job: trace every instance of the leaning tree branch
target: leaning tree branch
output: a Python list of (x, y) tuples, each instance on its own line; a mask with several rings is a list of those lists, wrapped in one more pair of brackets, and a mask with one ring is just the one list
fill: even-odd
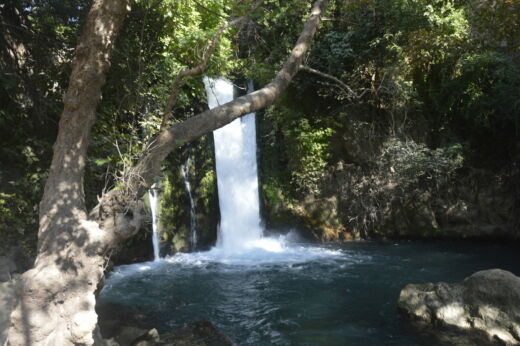
[(160, 127), (160, 133), (167, 128), (171, 113), (179, 95), (182, 87), (185, 85), (188, 77), (200, 74), (205, 70), (210, 59), (218, 44), (223, 33), (228, 28), (240, 24), (254, 12), (257, 10), (264, 0), (258, 0), (253, 5), (247, 14), (229, 21), (220, 25), (207, 48), (201, 60), (197, 66), (181, 71), (175, 78), (172, 86), (171, 91), (165, 106)]
[(160, 174), (161, 162), (172, 150), (182, 145), (229, 123), (239, 117), (258, 110), (272, 104), (275, 100), (288, 86), (299, 69), (305, 55), (309, 48), (318, 27), (327, 4), (329, 0), (316, 0), (309, 16), (299, 37), (288, 58), (273, 80), (261, 89), (238, 98), (230, 102), (199, 114), (179, 123), (175, 124), (168, 129), (161, 131), (148, 150), (144, 152), (134, 168), (138, 173), (132, 176), (138, 176), (142, 179), (127, 182), (136, 187), (138, 192), (136, 197), (140, 197), (146, 190), (155, 177)]

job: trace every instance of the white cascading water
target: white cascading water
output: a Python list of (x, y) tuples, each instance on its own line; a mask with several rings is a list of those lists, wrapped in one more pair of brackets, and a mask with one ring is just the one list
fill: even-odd
[(157, 218), (158, 211), (158, 207), (159, 191), (154, 183), (148, 192), (149, 194), (149, 199), (151, 212), (152, 216), (152, 231), (153, 229), (152, 238), (154, 258), (156, 261), (160, 259), (159, 241), (158, 222), (158, 216)]
[[(213, 132), (214, 136), (218, 190), (221, 219), (217, 243), (217, 248), (221, 249), (226, 252), (239, 252), (256, 247), (262, 247), (262, 230), (260, 222), (256, 148), (256, 137), (255, 114), (251, 113), (233, 121), (229, 124)], [(204, 82), (208, 98), (208, 104), (210, 109), (234, 100), (234, 85), (223, 78), (213, 79), (205, 77)]]
[(189, 171), (191, 162), (191, 158), (189, 155), (184, 165), (181, 166), (181, 171), (185, 185), (185, 189), (189, 197), (190, 203), (190, 233), (191, 249), (192, 251), (196, 249), (198, 237), (197, 234), (197, 229), (196, 216), (195, 203), (192, 194), (191, 189), (191, 185), (189, 179)]
[[(238, 265), (242, 267), (286, 263), (291, 269), (294, 264), (329, 258), (337, 258), (344, 255), (341, 250), (330, 249), (302, 244), (297, 232), (292, 232), (274, 237), (263, 237), (259, 209), (259, 196), (257, 172), (255, 114), (252, 113), (236, 120), (214, 132), (218, 192), (221, 216), (217, 245), (209, 251), (202, 252), (178, 253), (159, 262), (159, 236), (157, 228), (157, 206), (158, 188), (154, 185), (149, 193), (154, 227), (154, 252), (156, 261), (151, 263), (130, 265), (121, 277), (153, 268), (168, 268), (160, 267), (165, 263), (172, 263), (176, 265), (203, 266), (216, 262), (228, 265)], [(234, 85), (223, 78), (213, 79), (205, 77), (204, 82), (208, 98), (209, 107), (213, 108), (233, 100), (234, 94)], [(188, 174), (190, 163), (188, 160), (181, 169), (185, 179), (185, 184), (191, 203), (192, 197)], [(194, 204), (189, 205), (194, 211)], [(251, 85), (248, 90), (252, 91)]]

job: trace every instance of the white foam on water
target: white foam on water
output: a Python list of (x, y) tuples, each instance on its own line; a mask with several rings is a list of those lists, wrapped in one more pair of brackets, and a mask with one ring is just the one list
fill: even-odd
[(212, 248), (209, 252), (181, 253), (165, 258), (165, 262), (191, 266), (205, 266), (209, 264), (223, 264), (231, 266), (248, 266), (257, 267), (266, 265), (300, 263), (310, 262), (327, 258), (331, 259), (345, 257), (345, 252), (335, 249), (328, 249), (324, 247), (287, 243), (285, 235), (275, 238), (262, 238), (257, 242), (251, 243), (249, 247), (244, 247), (239, 250), (233, 251), (217, 247)]

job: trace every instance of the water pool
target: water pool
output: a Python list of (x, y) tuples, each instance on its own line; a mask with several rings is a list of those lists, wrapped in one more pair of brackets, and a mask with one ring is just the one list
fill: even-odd
[(479, 270), (494, 268), (502, 268), (520, 276), (520, 253), (518, 247), (477, 243), (443, 242), (357, 242), (339, 246), (323, 246), (296, 244), (274, 251), (257, 250), (252, 252), (233, 254), (210, 252), (179, 255), (157, 261), (117, 267), (109, 276), (98, 300), (99, 306), (116, 304), (141, 316), (140, 326), (166, 330), (194, 320), (208, 319), (240, 345), (440, 345), (439, 341), (427, 334), (419, 333), (400, 317), (396, 309), (396, 302), (400, 291), (406, 284), (434, 281), (457, 282)]

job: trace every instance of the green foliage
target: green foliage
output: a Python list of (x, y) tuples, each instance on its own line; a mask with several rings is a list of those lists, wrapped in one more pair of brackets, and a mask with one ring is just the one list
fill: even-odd
[[(301, 71), (283, 99), (266, 111), (260, 124), (261, 162), (261, 179), (266, 200), (278, 205), (291, 205), (304, 195), (323, 195), (323, 185), (333, 167), (340, 162), (382, 170), (375, 176), (396, 180), (406, 192), (424, 184), (443, 185), (462, 165), (492, 168), (514, 167), (520, 158), (520, 59), (520, 7), (515, 0), (486, 1), (468, 0), (353, 0), (332, 2), (325, 20), (304, 63), (346, 82), (361, 98), (348, 100), (344, 91), (332, 81)], [(6, 244), (21, 242), (34, 245), (37, 231), (37, 206), (49, 165), (61, 107), (61, 98), (68, 83), (70, 63), (80, 28), (90, 3), (84, 0), (36, 1), (7, 1), (1, 8), (0, 71), (0, 231), (9, 235)], [(102, 189), (116, 185), (114, 176), (132, 164), (152, 136), (156, 134), (173, 78), (180, 71), (198, 64), (217, 28), (229, 17), (239, 16), (248, 11), (253, 1), (212, 0), (200, 1), (204, 8), (189, 0), (139, 0), (134, 2), (116, 46), (89, 148), (85, 190), (88, 206), (92, 206)], [(241, 74), (262, 83), (267, 82), (280, 67), (297, 38), (312, 0), (265, 0), (262, 6), (242, 27), (227, 30), (211, 59), (206, 73), (210, 75)], [(211, 215), (215, 212), (216, 188), (211, 143), (192, 146), (196, 163), (192, 169), (200, 213)], [(178, 169), (187, 154), (182, 150), (166, 164), (165, 194), (171, 205), (163, 205), (165, 222), (176, 230), (187, 225), (187, 201)], [(188, 79), (172, 115), (174, 121), (181, 121), (205, 109), (205, 97), (201, 77)], [(388, 137), (415, 139), (406, 141), (387, 141), (377, 162), (363, 162), (363, 155), (353, 154), (352, 150), (372, 152)], [(17, 43), (20, 65), (11, 58), (10, 42)], [(365, 142), (347, 139), (360, 133), (370, 134)], [(465, 143), (451, 148), (451, 143)]]
[(319, 183), (324, 174), (327, 165), (330, 158), (330, 138), (333, 132), (332, 128), (323, 128), (313, 129), (305, 118), (296, 124), (292, 124), (294, 127), (287, 128), (284, 134), (293, 150), (295, 155), (291, 155), (288, 168), (291, 172), (292, 176), (292, 182), (301, 190), (313, 193), (319, 193)]
[(3, 191), (0, 191), (0, 232), (3, 236), (3, 240), (0, 246), (0, 253), (8, 251), (10, 247), (16, 246), (20, 246), (29, 254), (34, 254), (38, 227), (38, 205), (43, 189), (43, 184), (46, 178), (45, 172), (36, 171), (35, 173), (31, 172), (14, 177), (9, 178), (3, 174), (0, 174), (0, 180), (3, 184)]
[(163, 241), (173, 241), (174, 237), (188, 238), (189, 237), (188, 233), (189, 227), (186, 227), (186, 215), (182, 207), (185, 201), (184, 195), (181, 184), (178, 180), (179, 178), (177, 174), (170, 174), (166, 173), (164, 177), (160, 196), (159, 217), (159, 230)]
[(4, 240), (0, 246), (0, 252), (16, 245), (22, 246), (27, 253), (35, 253), (38, 225), (38, 207), (50, 162), (61, 106), (61, 99), (68, 81), (69, 73), (69, 66), (77, 36), (77, 32), (85, 13), (87, 2), (82, 0), (48, 1), (29, 1), (22, 0), (3, 2), (0, 8), (0, 103), (0, 230)]
[(207, 171), (206, 171), (199, 183), (199, 188), (197, 192), (199, 197), (202, 201), (203, 205), (206, 210), (210, 210), (211, 204), (215, 202), (215, 187), (217, 183), (216, 172), (212, 169)]
[(465, 56), (459, 61), (460, 72), (449, 89), (457, 99), (453, 101), (454, 122), (472, 145), (474, 159), (491, 166), (502, 165), (504, 161), (509, 161), (517, 155), (517, 144), (520, 132), (520, 103), (518, 99), (520, 92), (520, 62), (506, 55), (495, 52), (483, 52)]
[[(37, 206), (42, 194), (42, 187), (49, 165), (61, 107), (61, 98), (68, 83), (70, 64), (79, 31), (91, 2), (82, 0), (50, 1), (23, 1), (9, 1), (0, 8), (2, 23), (0, 45), (0, 146), (2, 209), (0, 229), (2, 233), (21, 234), (11, 232), (14, 228), (23, 230), (35, 247)], [(119, 171), (133, 163), (149, 138), (157, 132), (158, 122), (174, 76), (182, 69), (197, 65), (210, 39), (224, 19), (189, 1), (156, 1), (140, 0), (133, 3), (112, 57), (112, 63), (103, 92), (103, 100), (98, 110), (98, 117), (93, 130), (86, 171), (85, 188), (88, 208), (93, 206), (102, 190), (115, 185), (114, 177)], [(230, 29), (225, 34), (210, 62), (208, 73), (219, 74), (239, 69), (236, 49), (232, 42), (236, 30)], [(174, 116), (177, 121), (200, 111), (196, 100), (204, 98), (201, 78), (190, 79), (180, 96)], [(243, 1), (241, 6), (234, 6), (234, 2), (223, 0), (204, 1), (205, 7), (224, 16), (240, 15), (248, 9), (249, 1)], [(13, 42), (20, 47), (18, 60), (12, 58), (10, 49)], [(13, 236), (14, 243), (22, 236)]]
[(191, 187), (191, 192), (195, 205), (198, 240), (198, 246), (204, 248), (216, 241), (216, 229), (218, 221), (218, 203), (216, 175), (214, 164), (213, 137), (208, 135), (203, 137), (184, 148), (179, 148), (169, 156), (164, 164), (162, 185), (161, 190), (159, 220), (160, 228), (164, 245), (173, 252), (193, 250), (191, 242), (191, 219), (189, 195), (186, 190), (182, 168), (186, 169)]
[(473, 1), (467, 10), (469, 19), (474, 29), (472, 33), (474, 41), (478, 42), (481, 46), (489, 48), (501, 50), (505, 49), (510, 52), (518, 52), (520, 48), (520, 4), (515, 0), (499, 0), (497, 1)]
[[(270, 135), (276, 136), (277, 131), (279, 137), (284, 139), (279, 145), (283, 146), (283, 151), (272, 155), (281, 156), (281, 164), (273, 168), (288, 172), (291, 185), (298, 191), (304, 193), (319, 193), (319, 183), (331, 158), (330, 145), (330, 139), (333, 133), (332, 129), (322, 122), (311, 122), (303, 112), (280, 105), (269, 107), (264, 116), (275, 124)], [(279, 196), (279, 189), (285, 190), (284, 185), (280, 182), (284, 180), (284, 176), (275, 174), (265, 178), (272, 184), (266, 184), (267, 192), (272, 197)], [(275, 158), (268, 154), (270, 162)], [(280, 151), (280, 146), (273, 149)], [(270, 143), (271, 147), (277, 144)]]
[(310, 9), (311, 2), (304, 0), (278, 1), (279, 0), (265, 0), (262, 4), (261, 9), (252, 15), (253, 21), (242, 34), (239, 47), (243, 57), (246, 58), (243, 64), (243, 71), (246, 76), (254, 79), (262, 84), (266, 83), (273, 78), (275, 74), (282, 65), (297, 39), (303, 25), (303, 21)]
[(430, 149), (423, 144), (417, 143), (413, 141), (402, 141), (392, 138), (384, 144), (381, 159), (378, 164), (382, 174), (386, 174), (393, 181), (404, 191), (414, 188), (439, 187), (446, 184), (458, 169), (462, 167), (463, 159), (462, 146), (458, 143), (445, 148)]

